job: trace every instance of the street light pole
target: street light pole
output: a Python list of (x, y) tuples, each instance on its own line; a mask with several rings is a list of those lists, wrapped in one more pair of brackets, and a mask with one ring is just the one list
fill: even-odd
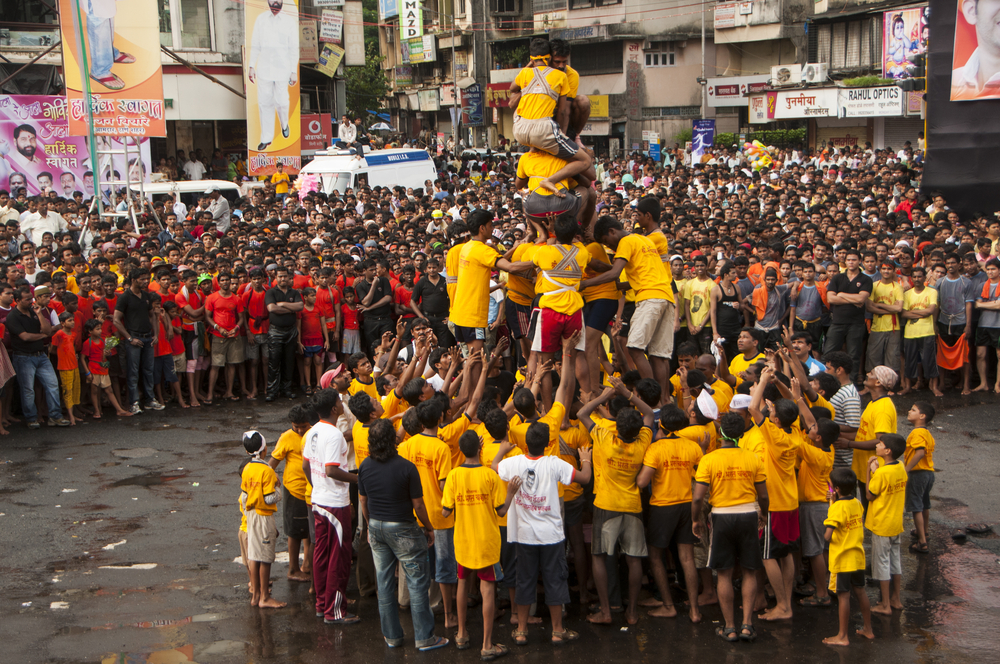
[(706, 35), (705, 6), (703, 6), (701, 13), (701, 105), (701, 118), (705, 120), (707, 101), (706, 68)]
[(456, 128), (459, 119), (458, 92), (456, 72), (457, 72), (456, 59), (455, 30), (455, 26), (454, 5), (452, 5), (451, 24), (451, 54), (453, 89), (453, 99), (452, 134), (453, 144), (457, 147), (458, 139), (456, 135)]

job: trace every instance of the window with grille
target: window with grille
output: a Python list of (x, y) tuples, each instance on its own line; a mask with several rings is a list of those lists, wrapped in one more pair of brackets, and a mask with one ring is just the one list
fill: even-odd
[(568, 7), (568, 0), (534, 0), (533, 5), (533, 14), (541, 14), (550, 12), (566, 10)]
[(577, 9), (591, 8), (595, 6), (595, 0), (569, 0), (569, 6), (570, 10)]
[(844, 68), (846, 60), (846, 23), (835, 23), (832, 28), (832, 45), (831, 68)]
[(614, 73), (620, 73), (624, 71), (623, 64), (624, 60), (623, 45), (622, 41), (605, 41), (587, 44), (586, 48), (574, 48), (572, 56), (573, 66), (581, 76)]
[(882, 28), (881, 17), (868, 17), (863, 20), (811, 26), (809, 36), (809, 61), (829, 64), (831, 69), (869, 67), (880, 69)]
[(651, 42), (650, 48), (644, 51), (645, 63), (645, 67), (662, 67), (675, 65), (675, 57), (674, 42), (665, 41), (663, 42)]
[(515, 14), (519, 13), (518, 0), (491, 0), (491, 11), (495, 14)]
[(643, 107), (642, 112), (643, 118), (680, 117), (699, 117), (701, 112), (700, 106), (674, 106), (670, 107)]

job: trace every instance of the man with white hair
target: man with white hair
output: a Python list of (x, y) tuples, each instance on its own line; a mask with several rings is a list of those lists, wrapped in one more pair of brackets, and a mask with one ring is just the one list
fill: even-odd
[(289, 119), (290, 106), (288, 88), (296, 85), (298, 73), (299, 33), (297, 10), (294, 0), (290, 0), (291, 10), (283, 13), (284, 0), (268, 0), (269, 11), (260, 14), (254, 24), (251, 41), (248, 76), (250, 83), (256, 84), (260, 119), (260, 136), (257, 151), (265, 151), (274, 139), (274, 115), (277, 111), (283, 137), (288, 138), (290, 134)]

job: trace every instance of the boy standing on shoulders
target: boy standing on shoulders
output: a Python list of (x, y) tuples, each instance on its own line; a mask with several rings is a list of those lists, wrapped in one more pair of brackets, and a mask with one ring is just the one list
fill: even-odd
[(248, 557), (252, 590), (251, 606), (266, 608), (281, 608), (287, 605), (270, 597), (270, 570), (275, 558), (275, 546), (278, 532), (274, 522), (275, 506), (280, 497), (277, 489), (280, 483), (276, 474), (264, 459), (268, 450), (263, 436), (258, 431), (249, 431), (243, 434), (243, 447), (252, 458), (242, 472), (241, 491), (246, 494), (245, 515), (247, 519)]

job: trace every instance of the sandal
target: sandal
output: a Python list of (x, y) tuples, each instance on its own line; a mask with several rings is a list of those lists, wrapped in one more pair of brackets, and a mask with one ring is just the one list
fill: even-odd
[(528, 630), (513, 630), (511, 635), (514, 640), (516, 645), (520, 646), (524, 646), (528, 644)]
[(954, 541), (959, 542), (963, 542), (967, 540), (967, 536), (965, 531), (961, 529), (957, 529), (952, 533), (951, 537)]
[(489, 662), (499, 657), (503, 657), (509, 653), (509, 648), (503, 644), (493, 644), (492, 648), (488, 650), (481, 650), (481, 661)]
[(737, 636), (736, 629), (727, 627), (718, 627), (715, 631), (716, 635), (731, 643), (739, 641), (740, 636)]
[(457, 650), (465, 650), (470, 648), (470, 637), (456, 637), (454, 638), (454, 642)]
[(819, 598), (815, 596), (807, 597), (799, 600), (799, 605), (806, 607), (828, 607), (832, 605), (832, 600), (829, 595), (823, 598)]
[[(743, 624), (740, 629), (739, 638), (742, 641), (753, 643), (756, 638), (756, 632), (752, 624)], [(749, 632), (748, 634), (744, 634), (744, 632)]]
[(992, 527), (990, 525), (983, 523), (976, 524), (969, 524), (966, 528), (967, 531), (972, 534), (986, 534), (992, 531)]
[(927, 554), (929, 552), (928, 545), (924, 543), (915, 542), (910, 545), (909, 550), (915, 553)]
[(574, 631), (569, 629), (565, 629), (562, 631), (552, 631), (552, 644), (557, 646), (562, 645), (568, 642), (578, 640), (580, 635)]

